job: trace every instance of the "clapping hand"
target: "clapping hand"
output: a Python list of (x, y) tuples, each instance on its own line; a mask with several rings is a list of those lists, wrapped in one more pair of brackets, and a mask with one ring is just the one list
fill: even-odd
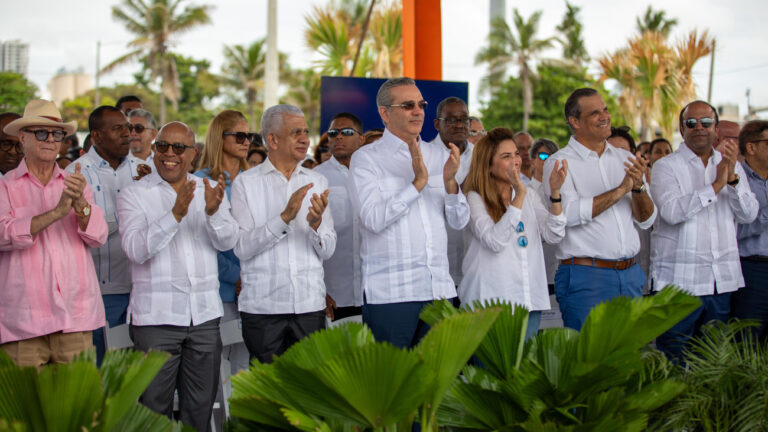
[(205, 195), (204, 195), (206, 206), (206, 213), (210, 216), (216, 213), (223, 198), (226, 188), (224, 180), (224, 176), (220, 174), (216, 186), (212, 187), (207, 178), (202, 179), (205, 185)]

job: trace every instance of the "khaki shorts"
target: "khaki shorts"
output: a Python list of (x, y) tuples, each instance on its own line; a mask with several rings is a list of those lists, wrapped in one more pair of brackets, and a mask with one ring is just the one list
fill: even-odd
[(33, 366), (39, 369), (46, 364), (71, 362), (76, 356), (84, 351), (93, 347), (91, 330), (83, 332), (65, 333), (59, 332), (24, 340), (5, 343), (0, 346), (20, 367)]

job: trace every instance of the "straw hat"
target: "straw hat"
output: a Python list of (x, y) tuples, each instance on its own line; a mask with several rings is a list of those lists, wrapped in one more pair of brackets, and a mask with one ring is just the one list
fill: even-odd
[(3, 130), (6, 134), (13, 136), (18, 136), (19, 131), (25, 127), (34, 126), (40, 126), (59, 127), (64, 129), (68, 135), (73, 134), (76, 130), (78, 122), (74, 121), (67, 123), (63, 122), (59, 111), (54, 103), (50, 101), (40, 99), (36, 99), (29, 102), (25, 108), (23, 117), (15, 120), (7, 124)]

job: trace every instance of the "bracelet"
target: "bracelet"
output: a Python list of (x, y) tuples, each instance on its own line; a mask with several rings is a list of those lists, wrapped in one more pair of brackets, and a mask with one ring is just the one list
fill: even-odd
[(735, 186), (738, 185), (740, 179), (739, 178), (737, 174), (736, 177), (733, 181), (730, 181), (726, 183), (731, 186)]
[(562, 197), (556, 198), (555, 198), (551, 196), (550, 195), (549, 200), (553, 203), (560, 203), (562, 201)]

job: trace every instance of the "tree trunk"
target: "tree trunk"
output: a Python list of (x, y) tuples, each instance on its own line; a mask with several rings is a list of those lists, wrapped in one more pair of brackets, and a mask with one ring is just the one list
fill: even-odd
[(249, 107), (250, 111), (251, 123), (251, 131), (257, 131), (256, 123), (256, 91), (252, 88), (247, 89), (247, 100)]
[(159, 97), (160, 121), (160, 127), (166, 124), (166, 100), (164, 92), (165, 84), (164, 86), (165, 74), (165, 54), (164, 50), (161, 50), (159, 56), (159, 70), (161, 82), (160, 87)]
[(530, 79), (530, 71), (526, 63), (521, 63), (520, 74), (523, 92), (523, 118), (522, 131), (527, 133), (528, 129), (529, 117), (532, 111), (532, 85)]

